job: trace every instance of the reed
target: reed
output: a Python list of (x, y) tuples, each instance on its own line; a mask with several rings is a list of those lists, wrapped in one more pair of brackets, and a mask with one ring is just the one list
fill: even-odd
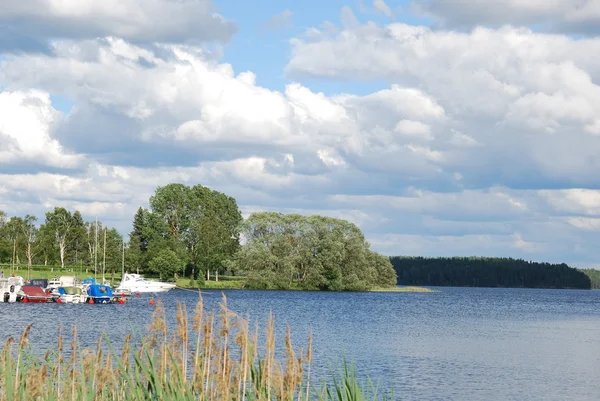
[(312, 359), (312, 333), (308, 338), (306, 351), (293, 346), (289, 326), (285, 333), (282, 351), (283, 358), (278, 361), (274, 317), (270, 316), (265, 329), (264, 353), (259, 352), (259, 326), (251, 333), (248, 321), (227, 308), (227, 298), (223, 296), (219, 314), (205, 311), (203, 301), (200, 297), (190, 324), (186, 307), (178, 303), (177, 308), (176, 327), (170, 331), (166, 323), (165, 312), (161, 302), (157, 303), (150, 326), (138, 345), (132, 345), (132, 335), (127, 335), (120, 351), (102, 345), (109, 340), (100, 335), (96, 348), (80, 348), (77, 339), (77, 330), (74, 325), (68, 355), (64, 349), (62, 331), (59, 330), (56, 352), (48, 352), (41, 358), (33, 356), (28, 341), (31, 325), (26, 328), (18, 342), (12, 337), (6, 341), (0, 355), (0, 401), (67, 400), (105, 401), (169, 400), (184, 401), (191, 400), (214, 401), (285, 401), (332, 400), (342, 401), (380, 399), (374, 387), (360, 387), (353, 370), (346, 369), (333, 380), (333, 384), (311, 385), (310, 370)]

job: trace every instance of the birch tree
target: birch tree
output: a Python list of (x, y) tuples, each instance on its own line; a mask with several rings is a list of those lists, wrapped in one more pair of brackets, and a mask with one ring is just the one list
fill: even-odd
[(58, 246), (61, 265), (64, 269), (69, 235), (74, 223), (73, 217), (69, 211), (61, 207), (56, 207), (53, 212), (47, 212), (45, 225), (48, 230), (53, 233), (56, 244)]

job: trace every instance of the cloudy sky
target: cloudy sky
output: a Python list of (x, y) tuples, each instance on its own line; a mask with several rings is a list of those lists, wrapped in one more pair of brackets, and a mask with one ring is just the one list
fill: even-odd
[(126, 234), (137, 206), (145, 206), (156, 186), (174, 182), (205, 185), (235, 197), (245, 215), (259, 210), (322, 214), (352, 220), (363, 229), (374, 249), (387, 254), (446, 256), (461, 255), (508, 256), (585, 266), (600, 266), (600, 37), (600, 0), (511, 0), (483, 2), (479, 0), (326, 0), (244, 2), (239, 0), (0, 0), (0, 209), (13, 216), (32, 213), (40, 217), (55, 205), (79, 210), (90, 220), (96, 215)]

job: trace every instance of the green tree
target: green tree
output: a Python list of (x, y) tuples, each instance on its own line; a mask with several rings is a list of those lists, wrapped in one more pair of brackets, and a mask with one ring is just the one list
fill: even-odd
[(19, 256), (22, 251), (24, 243), (23, 234), (23, 229), (24, 223), (22, 218), (14, 216), (9, 219), (6, 225), (5, 230), (6, 235), (11, 245), (11, 262), (14, 267), (18, 270), (20, 264), (20, 260)]
[(183, 264), (175, 252), (169, 249), (163, 249), (156, 254), (150, 261), (149, 266), (152, 272), (159, 274), (160, 278), (167, 277), (173, 277), (175, 273), (179, 272), (182, 268)]
[(35, 256), (37, 251), (36, 242), (38, 234), (38, 229), (35, 224), (38, 219), (34, 216), (30, 215), (26, 215), (22, 222), (21, 228), (22, 232), (22, 236), (25, 242), (25, 254), (28, 264), (28, 271), (31, 271), (33, 260)]
[(8, 222), (8, 217), (4, 211), (0, 211), (0, 263), (4, 262), (5, 263), (10, 261), (12, 249), (12, 245), (9, 240), (8, 235), (6, 231), (6, 226)]
[(87, 227), (79, 211), (76, 210), (72, 216), (72, 226), (68, 233), (67, 244), (67, 254), (71, 262), (76, 265), (86, 259), (87, 243)]
[(395, 274), (381, 265), (381, 259), (371, 250), (358, 226), (346, 221), (322, 216), (303, 216), (294, 214), (268, 213), (253, 213), (241, 226), (241, 233), (246, 243), (230, 261), (228, 266), (247, 272), (246, 286), (257, 288), (275, 288), (288, 289), (294, 287), (309, 289), (361, 291), (379, 285), (391, 286), (389, 277), (379, 278), (379, 270), (388, 276)]
[[(138, 244), (145, 247), (141, 252), (147, 261), (154, 258), (159, 250), (170, 248), (187, 267), (187, 272), (181, 272), (188, 274), (193, 270), (197, 272), (209, 270), (224, 270), (226, 260), (235, 254), (239, 247), (239, 237), (238, 226), (242, 220), (241, 213), (234, 198), (200, 185), (189, 187), (182, 184), (171, 184), (158, 188), (150, 199), (151, 212), (145, 215), (139, 209), (134, 218), (134, 229), (130, 237), (136, 236), (139, 240)], [(146, 230), (139, 229), (142, 225)]]
[(46, 219), (45, 226), (48, 231), (54, 234), (56, 244), (58, 247), (61, 266), (64, 269), (67, 251), (67, 247), (69, 243), (71, 231), (75, 223), (70, 212), (64, 208), (60, 207), (55, 207), (54, 211), (46, 213)]

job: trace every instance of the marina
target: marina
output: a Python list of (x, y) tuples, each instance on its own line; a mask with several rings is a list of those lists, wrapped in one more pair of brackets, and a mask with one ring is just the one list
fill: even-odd
[(55, 277), (51, 280), (35, 278), (27, 281), (22, 277), (13, 274), (9, 277), (0, 276), (0, 303), (33, 303), (104, 304), (113, 303), (124, 304), (130, 296), (139, 296), (143, 293), (150, 294), (163, 293), (177, 287), (173, 284), (147, 279), (137, 274), (125, 274), (119, 286), (113, 289), (105, 279), (101, 284), (91, 277), (81, 280), (76, 276), (65, 276)]

